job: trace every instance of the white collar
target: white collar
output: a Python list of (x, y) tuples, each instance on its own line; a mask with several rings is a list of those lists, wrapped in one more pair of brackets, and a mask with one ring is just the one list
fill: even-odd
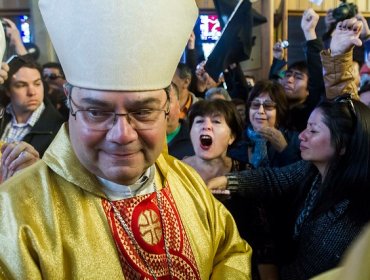
[(114, 201), (132, 197), (140, 195), (151, 193), (155, 191), (154, 183), (155, 168), (153, 164), (152, 166), (148, 168), (142, 176), (133, 184), (128, 186), (119, 184), (97, 176), (98, 179), (101, 183), (103, 187), (103, 191), (107, 196), (109, 200)]

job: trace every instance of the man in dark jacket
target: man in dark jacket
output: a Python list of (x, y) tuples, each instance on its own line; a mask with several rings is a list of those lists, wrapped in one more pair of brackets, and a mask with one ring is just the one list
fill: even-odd
[(9, 143), (12, 142), (25, 141), (32, 145), (39, 153), (41, 157), (53, 139), (63, 122), (63, 119), (50, 102), (44, 98), (44, 87), (42, 79), (41, 70), (40, 66), (36, 63), (27, 59), (23, 59), (19, 57), (16, 63), (9, 63), (9, 68), (8, 78), (4, 84), (6, 94), (10, 101), (6, 106), (3, 118), (1, 119), (0, 128), (1, 141)]
[[(292, 130), (301, 131), (305, 129), (309, 115), (325, 94), (325, 88), (323, 80), (322, 65), (320, 57), (320, 53), (323, 49), (323, 45), (320, 39), (318, 38), (315, 30), (320, 16), (312, 9), (308, 9), (303, 14), (301, 22), (301, 27), (305, 37), (304, 50), (305, 56), (305, 60), (293, 62), (289, 66), (283, 78), (279, 77), (279, 81), (284, 87), (286, 92), (289, 105), (286, 127)], [(277, 75), (278, 70), (286, 64), (283, 60), (283, 49), (280, 42), (274, 46), (274, 58), (269, 77), (272, 78)]]

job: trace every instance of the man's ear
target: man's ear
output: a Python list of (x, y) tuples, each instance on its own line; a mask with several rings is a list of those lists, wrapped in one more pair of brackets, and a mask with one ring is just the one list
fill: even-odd
[(191, 79), (190, 78), (186, 78), (184, 84), (186, 88), (187, 90), (191, 82)]
[(342, 148), (341, 149), (339, 154), (342, 156), (345, 154), (346, 150), (346, 148), (344, 147)]

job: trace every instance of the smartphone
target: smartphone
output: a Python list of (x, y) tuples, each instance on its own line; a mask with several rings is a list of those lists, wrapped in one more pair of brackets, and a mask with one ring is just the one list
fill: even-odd
[(17, 55), (13, 55), (5, 62), (9, 65), (9, 69), (18, 69), (23, 65), (25, 61)]

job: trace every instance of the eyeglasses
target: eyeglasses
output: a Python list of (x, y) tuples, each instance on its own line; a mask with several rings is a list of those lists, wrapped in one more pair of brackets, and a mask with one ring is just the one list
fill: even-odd
[[(126, 117), (127, 122), (136, 130), (146, 130), (153, 129), (159, 118), (161, 113), (165, 112), (165, 117), (167, 117), (169, 113), (169, 103), (167, 98), (165, 105), (167, 105), (167, 109), (141, 109), (136, 111), (125, 113), (118, 113), (114, 112), (95, 109), (84, 109), (76, 104), (75, 104), (70, 95), (69, 99), (70, 105), (70, 112), (73, 117), (77, 120), (77, 112), (80, 117), (83, 123), (85, 123), (90, 129), (98, 131), (108, 131), (114, 126), (118, 119), (118, 117)], [(73, 111), (71, 104), (72, 104), (79, 110)]]
[(47, 80), (55, 80), (59, 78), (64, 78), (62, 77), (64, 76), (60, 75), (54, 73), (50, 73), (52, 74), (47, 74), (43, 75), (44, 79)]
[(264, 110), (270, 111), (275, 109), (277, 105), (276, 102), (270, 100), (266, 100), (263, 102), (261, 102), (257, 100), (253, 100), (251, 103), (250, 108), (256, 110), (258, 110), (262, 104)]
[(340, 95), (333, 99), (333, 102), (341, 103), (345, 103), (349, 104), (349, 109), (351, 114), (354, 118), (355, 120), (357, 119), (356, 114), (355, 108), (353, 103), (352, 100), (351, 95), (350, 93), (347, 93)]

